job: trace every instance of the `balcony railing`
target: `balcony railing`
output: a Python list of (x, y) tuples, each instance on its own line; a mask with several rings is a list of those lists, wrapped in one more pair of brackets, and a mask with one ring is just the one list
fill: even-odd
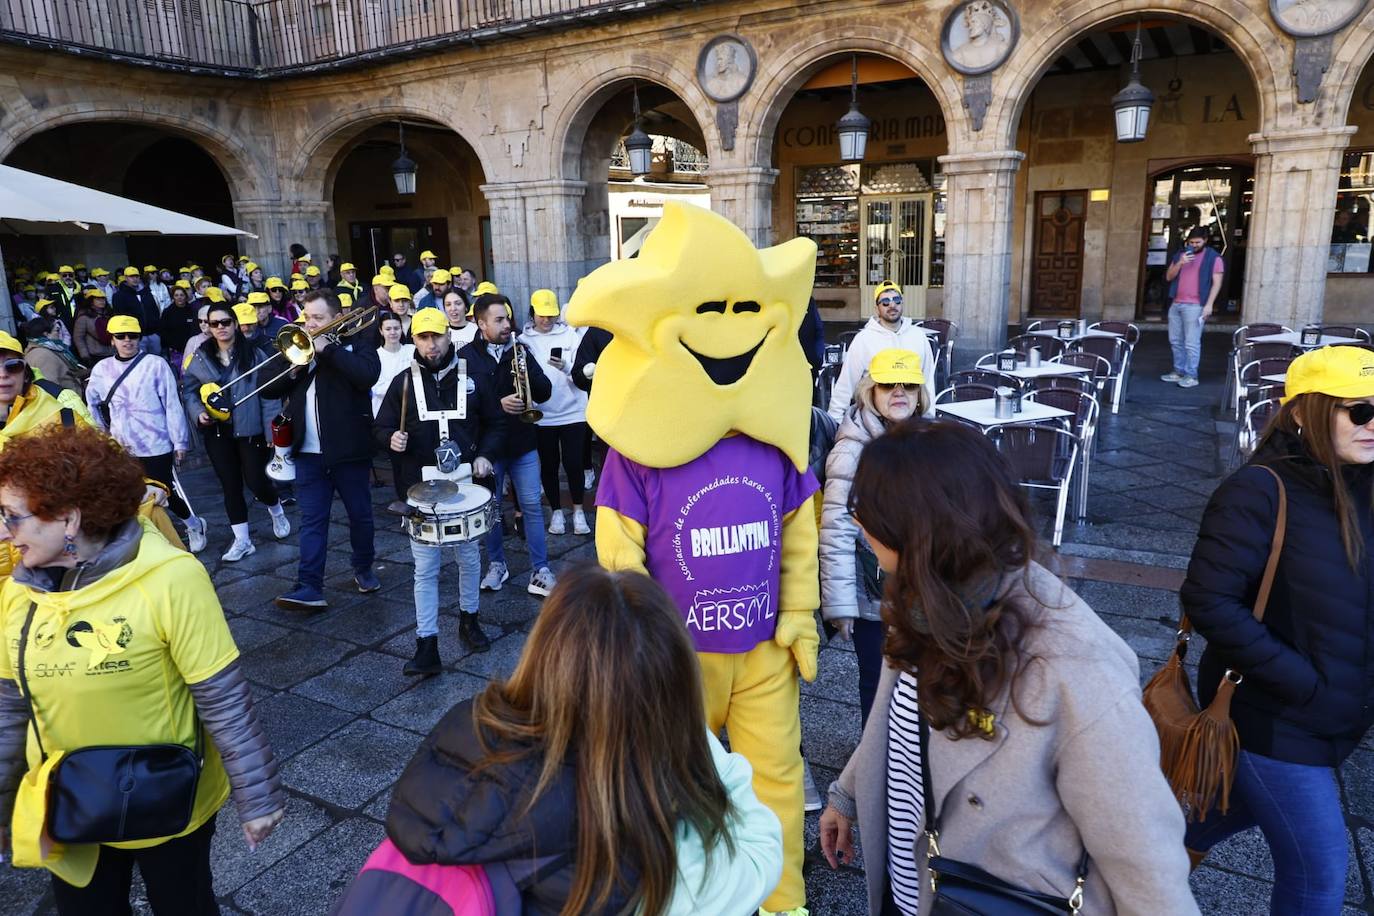
[(256, 76), (270, 76), (362, 62), (399, 50), (424, 50), (647, 11), (670, 4), (671, 0), (0, 0), (0, 40), (106, 56), (172, 69)]

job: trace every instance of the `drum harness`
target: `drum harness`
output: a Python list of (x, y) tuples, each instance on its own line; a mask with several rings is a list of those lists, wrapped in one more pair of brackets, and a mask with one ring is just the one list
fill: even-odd
[[(451, 409), (430, 409), (420, 364), (413, 360), (410, 370), (418, 418), (422, 422), (436, 420), (439, 424), (440, 437), (435, 453), (435, 465), (441, 478), (447, 478), (455, 474), (461, 462), (461, 451), (450, 435), (450, 422), (466, 420), (468, 378), (465, 359), (455, 358), (448, 366), (434, 372), (437, 393), (442, 385), (444, 377), (452, 372), (455, 379), (455, 406)], [(428, 516), (437, 526), (440, 522), (436, 503), (427, 507), (413, 506), (419, 514)]]

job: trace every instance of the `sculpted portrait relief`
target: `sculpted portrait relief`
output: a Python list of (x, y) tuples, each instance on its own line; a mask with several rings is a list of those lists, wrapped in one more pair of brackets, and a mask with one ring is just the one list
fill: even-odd
[(706, 95), (714, 101), (721, 103), (732, 101), (742, 96), (751, 84), (756, 67), (756, 58), (752, 47), (745, 41), (737, 36), (723, 35), (712, 39), (703, 49), (698, 61), (697, 71), (698, 81)]
[(1311, 37), (1325, 35), (1343, 28), (1356, 18), (1366, 5), (1367, 0), (1270, 0), (1271, 14), (1278, 25), (1289, 34), (1300, 37)]
[(1015, 14), (1009, 6), (999, 0), (968, 0), (956, 7), (946, 20), (942, 37), (942, 49), (947, 62), (955, 69), (967, 75), (976, 75), (990, 71), (1002, 63), (1009, 55), (1017, 40), (1019, 27)]

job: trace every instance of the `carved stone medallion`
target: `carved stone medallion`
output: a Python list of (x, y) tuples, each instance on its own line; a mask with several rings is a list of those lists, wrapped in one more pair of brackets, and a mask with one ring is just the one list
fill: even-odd
[(1005, 61), (1013, 49), (1019, 36), (1019, 21), (1013, 9), (1003, 0), (966, 0), (954, 8), (947, 17), (943, 27), (941, 40), (942, 52), (948, 64), (956, 71), (971, 76), (990, 72)]

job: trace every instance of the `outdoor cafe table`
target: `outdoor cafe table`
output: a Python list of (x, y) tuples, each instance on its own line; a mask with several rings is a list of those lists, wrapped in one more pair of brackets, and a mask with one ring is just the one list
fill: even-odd
[(1009, 418), (999, 418), (995, 416), (995, 399), (989, 398), (968, 401), (937, 404), (936, 409), (940, 414), (961, 419), (975, 424), (985, 430), (994, 426), (1021, 425), (1073, 417), (1074, 413), (1029, 400), (1023, 400), (1021, 412)]
[(1045, 362), (1036, 367), (1022, 366), (1013, 370), (994, 370), (1000, 375), (1026, 380), (1032, 380), (1045, 377), (1057, 377), (1087, 374), (1091, 372), (1091, 368), (1049, 362)]
[(1362, 343), (1361, 339), (1330, 334), (1322, 334), (1317, 344), (1303, 344), (1302, 335), (1300, 331), (1293, 331), (1248, 338), (1247, 343), (1278, 343), (1287, 344), (1307, 350), (1334, 345), (1353, 344)]
[(1080, 340), (1084, 338), (1123, 338), (1123, 334), (1097, 329), (1089, 329), (1080, 334), (1076, 332), (1066, 337), (1060, 335), (1056, 328), (1046, 330), (1037, 330), (1028, 332), (1028, 336), (1037, 336), (1057, 339), (1069, 342)]

